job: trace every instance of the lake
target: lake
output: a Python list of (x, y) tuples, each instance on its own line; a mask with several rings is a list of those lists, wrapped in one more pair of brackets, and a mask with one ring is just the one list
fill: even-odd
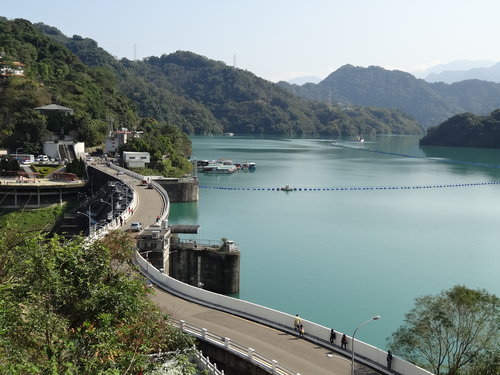
[[(359, 329), (356, 338), (385, 349), (386, 338), (402, 324), (405, 313), (411, 308), (416, 297), (428, 294), (436, 294), (457, 284), (484, 289), (499, 296), (500, 232), (500, 186), (495, 184), (466, 186), (453, 185), (500, 182), (500, 150), (435, 147), (420, 147), (415, 136), (379, 136), (361, 143), (344, 140), (322, 139), (253, 138), (252, 137), (192, 137), (194, 159), (226, 158), (236, 162), (253, 161), (257, 166), (255, 173), (240, 171), (230, 175), (199, 174), (200, 198), (198, 202), (172, 204), (170, 223), (201, 224), (200, 233), (194, 237), (197, 241), (231, 239), (241, 247), (240, 293), (236, 297), (295, 315), (351, 335), (358, 325), (376, 315), (383, 317)], [(271, 190), (287, 185), (303, 190), (288, 192)]]

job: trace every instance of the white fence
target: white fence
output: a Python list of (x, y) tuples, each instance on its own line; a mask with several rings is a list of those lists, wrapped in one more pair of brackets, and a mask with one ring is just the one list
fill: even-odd
[[(293, 330), (294, 316), (286, 313), (275, 310), (243, 300), (237, 299), (212, 292), (183, 283), (160, 272), (136, 252), (136, 260), (142, 273), (156, 285), (172, 293), (197, 303), (205, 305), (243, 317), (279, 329), (287, 331)], [(382, 372), (391, 373), (398, 373), (404, 375), (431, 375), (433, 374), (404, 360), (397, 358), (393, 358), (392, 365), (392, 372), (386, 370), (386, 360), (387, 352), (359, 340), (355, 340), (355, 347), (356, 361), (375, 367)], [(319, 344), (335, 349), (339, 346), (342, 333), (338, 332), (334, 347), (329, 343), (330, 329), (310, 321), (302, 320), (308, 339)], [(291, 372), (281, 372), (285, 374), (295, 374)]]

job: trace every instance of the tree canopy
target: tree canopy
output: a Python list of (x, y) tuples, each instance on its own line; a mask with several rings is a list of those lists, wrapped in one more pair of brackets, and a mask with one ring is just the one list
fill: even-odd
[(483, 290), (473, 290), (463, 286), (455, 286), (450, 289), (442, 292), (438, 296), (429, 295), (417, 298), (414, 307), (406, 314), (404, 323), (392, 336), (389, 340), (389, 349), (394, 353), (419, 366), (427, 369), (438, 375), (458, 375), (462, 374), (475, 375), (497, 375), (499, 370), (500, 350), (500, 302), (499, 298)]
[(147, 291), (131, 262), (133, 247), (131, 240), (122, 232), (115, 232), (102, 241), (89, 244), (81, 238), (66, 240), (56, 237), (50, 239), (41, 235), (22, 239), (15, 230), (3, 230), (0, 241), (0, 373), (17, 374), (124, 374), (153, 369), (157, 364), (149, 354), (193, 348), (193, 340), (172, 327), (147, 297)]
[(497, 109), (488, 116), (480, 116), (470, 113), (466, 113), (453, 116), (436, 127), (431, 127), (420, 141), (420, 145), (443, 146), (467, 147), (500, 148), (500, 109)]

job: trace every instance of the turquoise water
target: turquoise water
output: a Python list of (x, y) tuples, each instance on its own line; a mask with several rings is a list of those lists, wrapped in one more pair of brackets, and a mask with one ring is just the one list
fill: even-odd
[[(200, 184), (209, 187), (200, 189), (200, 202), (173, 204), (170, 219), (171, 223), (200, 224), (199, 242), (227, 237), (239, 244), (241, 252), (241, 280), (239, 298), (290, 313), (349, 334), (361, 323), (375, 315), (383, 316), (359, 330), (355, 337), (384, 349), (388, 336), (400, 326), (416, 296), (435, 294), (458, 283), (500, 295), (498, 270), (500, 256), (497, 250), (500, 237), (500, 185), (394, 190), (293, 191), (215, 189), (215, 187), (238, 188), (274, 188), (286, 185), (307, 188), (422, 186), (500, 181), (500, 150), (436, 148), (419, 148), (417, 137), (381, 136), (360, 144), (347, 141), (338, 141), (343, 147), (333, 145), (334, 140), (316, 139), (276, 139), (233, 137), (193, 137), (193, 157), (200, 159), (228, 158), (235, 161), (255, 161), (257, 166), (256, 172), (240, 172), (230, 175), (199, 175)], [(372, 150), (416, 156), (415, 158), (365, 151)]]

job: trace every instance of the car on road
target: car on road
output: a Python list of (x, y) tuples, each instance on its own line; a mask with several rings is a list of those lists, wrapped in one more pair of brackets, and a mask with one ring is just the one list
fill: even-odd
[(138, 222), (132, 222), (131, 225), (130, 230), (133, 232), (138, 232), (142, 231), (143, 227), (142, 223)]

